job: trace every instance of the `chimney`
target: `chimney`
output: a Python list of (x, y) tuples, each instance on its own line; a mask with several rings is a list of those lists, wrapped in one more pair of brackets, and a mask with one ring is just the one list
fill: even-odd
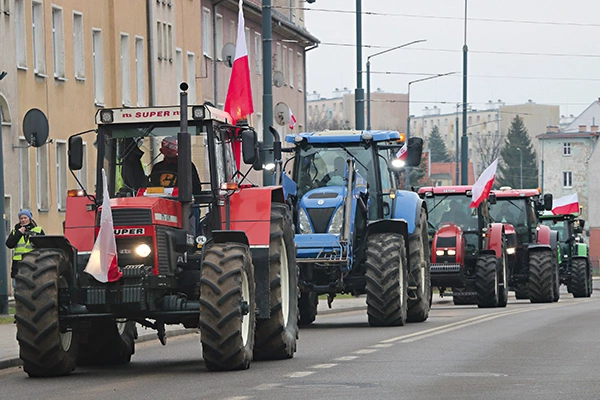
[(558, 133), (559, 131), (559, 130), (558, 126), (547, 126), (547, 133)]
[(595, 133), (599, 132), (598, 131), (598, 125), (591, 125), (590, 128), (590, 132)]
[(587, 126), (585, 125), (579, 125), (579, 132), (586, 132), (587, 130)]

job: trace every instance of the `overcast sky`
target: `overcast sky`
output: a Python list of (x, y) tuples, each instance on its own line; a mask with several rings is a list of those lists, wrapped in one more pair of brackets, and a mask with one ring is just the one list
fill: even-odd
[[(537, 103), (560, 105), (561, 115), (578, 114), (600, 96), (600, 0), (468, 0), (467, 44), (469, 49), (468, 62), (468, 101), (475, 108), (483, 108), (486, 102), (500, 99), (507, 104), (519, 104), (531, 100)], [(452, 112), (455, 103), (462, 101), (462, 48), (464, 36), (464, 0), (362, 0), (363, 18), (363, 47), (363, 64), (364, 71), (367, 56), (411, 41), (423, 39), (427, 41), (371, 58), (371, 89), (381, 88), (388, 92), (406, 93), (408, 82), (434, 74), (458, 71), (456, 75), (411, 84), (411, 114), (421, 115), (424, 107), (437, 105), (447, 112)], [(323, 43), (307, 55), (307, 88), (329, 98), (336, 88), (356, 89), (356, 0), (316, 0), (314, 4), (303, 3), (310, 9), (305, 12), (306, 28)], [(386, 15), (363, 15), (368, 12)], [(366, 75), (362, 85), (366, 90)], [(380, 74), (390, 72), (401, 74)]]

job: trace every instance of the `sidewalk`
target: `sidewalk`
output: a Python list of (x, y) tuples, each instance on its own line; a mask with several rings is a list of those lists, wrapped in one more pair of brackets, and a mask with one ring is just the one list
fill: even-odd
[[(22, 364), (19, 358), (19, 352), (18, 343), (16, 339), (16, 325), (11, 323), (9, 324), (0, 324), (0, 369), (14, 367)], [(363, 296), (359, 298), (336, 299), (332, 304), (332, 308), (329, 309), (325, 300), (321, 300), (318, 305), (318, 315), (325, 315), (339, 312), (361, 310), (366, 308), (366, 298)], [(180, 325), (166, 325), (167, 338), (183, 335), (195, 333), (198, 329), (187, 329)], [(156, 331), (151, 329), (147, 329), (142, 326), (138, 325), (138, 335), (137, 343), (153, 340), (158, 341)]]

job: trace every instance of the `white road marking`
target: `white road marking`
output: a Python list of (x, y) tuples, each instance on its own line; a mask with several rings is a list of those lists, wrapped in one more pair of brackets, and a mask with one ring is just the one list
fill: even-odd
[(355, 351), (352, 353), (357, 354), (368, 354), (373, 353), (379, 350), (373, 349), (363, 349), (361, 350)]
[(279, 387), (283, 385), (280, 383), (264, 383), (253, 388), (256, 390), (261, 390), (261, 391), (273, 389)]
[(332, 361), (349, 361), (354, 360), (360, 357), (356, 356), (344, 356), (342, 357), (336, 358)]
[(390, 343), (388, 344), (376, 344), (369, 347), (378, 348), (385, 348), (393, 346), (394, 345)]
[(305, 377), (311, 375), (315, 373), (315, 371), (298, 371), (286, 376), (289, 378), (298, 378)]
[(324, 369), (331, 368), (338, 365), (339, 364), (330, 363), (328, 364), (318, 364), (310, 367), (310, 368), (319, 369)]

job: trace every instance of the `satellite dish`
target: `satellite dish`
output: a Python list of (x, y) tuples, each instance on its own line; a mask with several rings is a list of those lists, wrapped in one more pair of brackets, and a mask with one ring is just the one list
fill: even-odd
[(285, 83), (285, 79), (283, 73), (280, 71), (275, 71), (273, 75), (273, 85), (279, 88), (280, 87), (282, 87)]
[(222, 53), (222, 58), (225, 65), (231, 68), (235, 59), (235, 55), (236, 49), (235, 45), (232, 43), (228, 43), (223, 46)]
[(48, 137), (49, 129), (48, 119), (41, 110), (34, 108), (28, 111), (24, 117), (22, 125), (24, 135), (27, 142), (34, 147), (40, 147), (46, 143)]
[(274, 118), (277, 123), (282, 126), (288, 124), (289, 120), (289, 108), (286, 103), (280, 102), (276, 105), (276, 106), (274, 110)]

